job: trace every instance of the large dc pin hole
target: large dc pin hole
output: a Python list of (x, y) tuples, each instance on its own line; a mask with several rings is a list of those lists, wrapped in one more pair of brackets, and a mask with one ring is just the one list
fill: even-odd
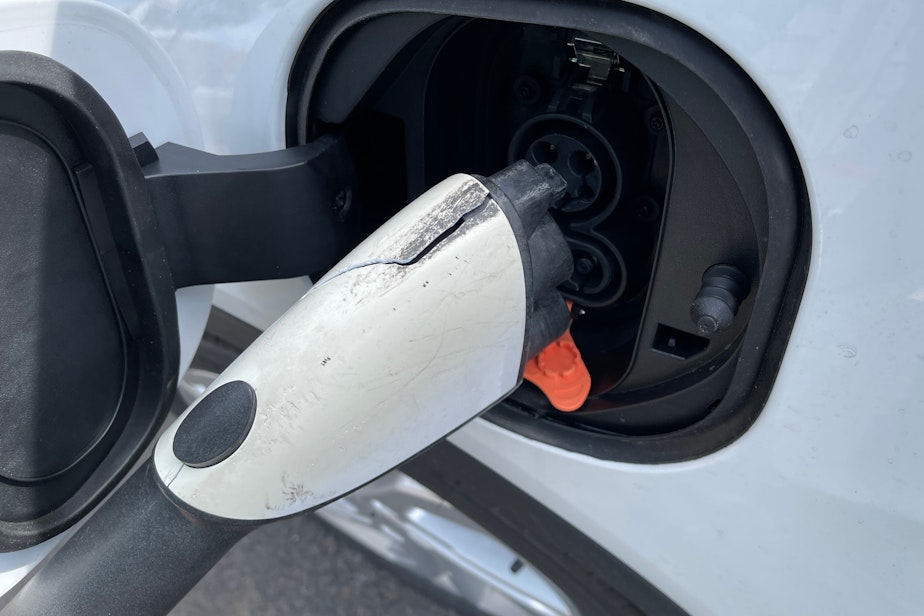
[[(526, 122), (515, 133), (509, 147), (508, 156), (512, 162), (524, 158), (534, 164), (550, 164), (567, 182), (566, 194), (558, 204), (555, 218), (571, 245), (575, 264), (573, 277), (560, 288), (567, 297), (588, 307), (604, 307), (618, 300), (626, 290), (628, 274), (619, 243), (611, 241), (598, 228), (609, 220), (617, 210), (622, 190), (622, 176), (620, 164), (611, 145), (596, 128), (578, 118), (562, 114), (543, 114)], [(650, 211), (658, 212), (655, 205)]]
[(567, 238), (572, 250), (574, 265), (573, 276), (560, 287), (567, 296), (589, 307), (595, 307), (608, 304), (618, 299), (626, 288), (626, 267), (620, 255), (594, 239), (575, 235)]
[(558, 151), (556, 145), (547, 141), (540, 140), (536, 142), (531, 146), (526, 158), (535, 164), (548, 164), (557, 167), (556, 162), (558, 158)]
[(591, 205), (599, 194), (600, 185), (599, 168), (593, 155), (589, 151), (578, 149), (571, 153), (568, 159), (568, 168), (582, 181), (572, 195), (576, 203)]
[(576, 118), (560, 114), (548, 114), (532, 119), (518, 129), (511, 142), (508, 155), (511, 162), (524, 158), (534, 164), (549, 164), (564, 178), (568, 186), (567, 193), (559, 205), (560, 212), (575, 215), (583, 220), (602, 219), (610, 214), (617, 204), (621, 190), (621, 173), (619, 164), (610, 144), (590, 125)]
[(578, 176), (583, 177), (595, 170), (597, 166), (593, 156), (589, 151), (575, 150), (569, 158), (569, 166), (572, 172)]

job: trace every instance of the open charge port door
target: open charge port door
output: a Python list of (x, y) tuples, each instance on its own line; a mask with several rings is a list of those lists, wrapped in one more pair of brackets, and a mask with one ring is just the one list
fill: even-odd
[(163, 422), (177, 387), (179, 354), (176, 289), (201, 284), (322, 274), (359, 240), (354, 222), (354, 169), (345, 140), (332, 133), (300, 147), (246, 156), (218, 156), (168, 143), (156, 149), (140, 134), (129, 139), (109, 106), (87, 82), (66, 67), (44, 56), (12, 50), (0, 53), (0, 192), (4, 223), (0, 228), (0, 282), (4, 291), (0, 300), (0, 511), (0, 553), (27, 548), (60, 533), (93, 508), (123, 477)]

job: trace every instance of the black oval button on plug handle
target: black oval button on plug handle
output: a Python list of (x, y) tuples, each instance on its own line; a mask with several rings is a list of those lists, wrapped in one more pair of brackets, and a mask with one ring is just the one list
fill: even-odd
[(257, 405), (256, 393), (248, 383), (241, 381), (233, 381), (216, 388), (195, 406), (181, 423), (174, 438), (173, 449), (175, 456), (188, 466), (199, 468), (211, 466), (229, 457), (240, 445), (246, 437), (254, 421)]

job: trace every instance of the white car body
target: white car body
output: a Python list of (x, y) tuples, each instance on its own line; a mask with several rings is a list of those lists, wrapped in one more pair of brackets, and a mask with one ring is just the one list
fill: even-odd
[[(735, 60), (764, 92), (791, 138), (807, 183), (812, 225), (811, 267), (795, 325), (772, 393), (757, 421), (742, 437), (715, 453), (689, 462), (654, 465), (608, 462), (536, 442), (478, 419), (451, 437), (452, 442), (536, 498), (638, 572), (690, 614), (919, 614), (924, 603), (924, 388), (924, 208), (920, 207), (924, 133), (924, 86), (919, 78), (924, 49), (924, 5), (909, 1), (881, 3), (872, 0), (759, 2), (644, 0), (637, 3), (674, 18), (706, 36)], [(35, 51), (61, 62), (90, 82), (116, 112), (127, 134), (143, 131), (156, 146), (168, 140), (222, 154), (283, 149), (288, 73), (304, 35), (329, 2), (272, 0), (245, 8), (171, 0), (92, 2), (0, 2), (0, 48)], [(307, 288), (305, 280), (264, 286), (236, 285), (216, 292), (216, 304), (261, 329)], [(203, 331), (213, 289), (196, 287), (178, 292), (185, 368)], [(7, 592), (53, 548), (58, 538), (20, 552), (0, 554), (0, 592)], [(170, 9), (169, 23), (147, 20), (154, 6)]]

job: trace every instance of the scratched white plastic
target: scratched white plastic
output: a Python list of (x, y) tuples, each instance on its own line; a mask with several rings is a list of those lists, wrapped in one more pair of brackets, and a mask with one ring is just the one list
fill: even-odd
[[(920, 384), (924, 377), (924, 241), (922, 122), (924, 90), (919, 74), (924, 51), (924, 4), (912, 0), (782, 1), (700, 0), (645, 0), (638, 3), (670, 15), (704, 34), (736, 60), (767, 95), (793, 140), (808, 183), (812, 209), (813, 248), (810, 275), (789, 348), (770, 399), (759, 420), (743, 438), (717, 454), (695, 462), (657, 467), (607, 463), (539, 445), (476, 419), (452, 440), (535, 496), (613, 552), (693, 614), (918, 614), (924, 602), (924, 495), (920, 444), (924, 439), (924, 407)], [(287, 73), (302, 36), (328, 0), (278, 0), (240, 4), (137, 0), (110, 0), (148, 30), (170, 56), (185, 81), (204, 126), (209, 151), (245, 152), (283, 147)], [(55, 38), (59, 60), (83, 47), (95, 64), (84, 70), (105, 75), (108, 54), (85, 37), (66, 47), (67, 30)], [(0, 29), (8, 27), (8, 4), (0, 4)], [(127, 73), (109, 74), (113, 86)], [(265, 298), (254, 293), (251, 303), (261, 306)], [(141, 117), (136, 126), (151, 131)]]
[[(243, 380), (255, 388), (258, 408), (254, 424), (241, 446), (225, 460), (207, 468), (188, 468), (173, 455), (173, 439), (187, 412), (163, 434), (155, 449), (155, 467), (166, 486), (180, 499), (206, 513), (229, 518), (253, 520), (281, 517), (323, 504), (374, 479), (452, 431), (510, 392), (518, 384), (523, 353), (526, 303), (524, 273), (515, 235), (505, 215), (481, 183), (467, 175), (450, 177), (414, 201), (343, 260), (238, 358), (203, 395), (230, 381)], [(428, 248), (441, 234), (482, 203), (457, 230)]]

